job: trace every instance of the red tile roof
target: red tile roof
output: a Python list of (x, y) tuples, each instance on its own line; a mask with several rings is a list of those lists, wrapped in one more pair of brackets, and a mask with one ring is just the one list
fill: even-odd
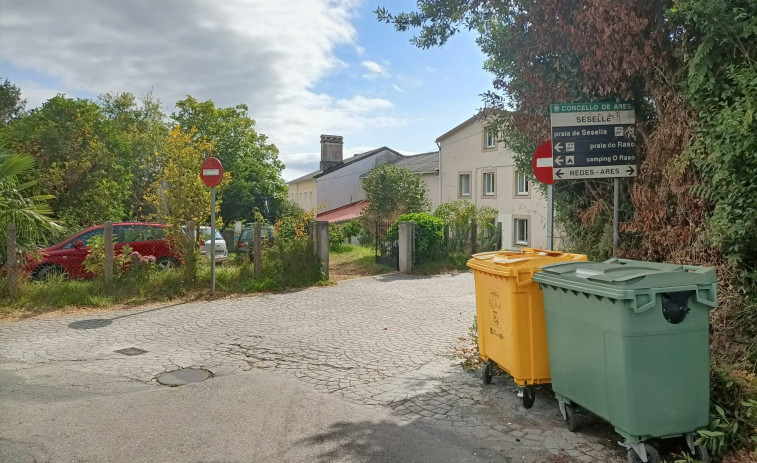
[(368, 206), (368, 201), (362, 200), (355, 202), (331, 210), (318, 213), (316, 219), (320, 221), (327, 221), (331, 223), (337, 223), (353, 219), (359, 217), (364, 209)]

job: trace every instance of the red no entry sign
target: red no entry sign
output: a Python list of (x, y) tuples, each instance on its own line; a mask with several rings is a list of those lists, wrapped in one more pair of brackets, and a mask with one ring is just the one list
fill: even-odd
[(553, 163), (552, 142), (548, 140), (537, 148), (533, 156), (532, 163), (534, 174), (539, 181), (546, 184), (554, 184), (553, 173)]
[(218, 186), (221, 182), (223, 177), (223, 168), (220, 160), (214, 157), (212, 157), (204, 160), (201, 166), (200, 176), (205, 185), (211, 188)]

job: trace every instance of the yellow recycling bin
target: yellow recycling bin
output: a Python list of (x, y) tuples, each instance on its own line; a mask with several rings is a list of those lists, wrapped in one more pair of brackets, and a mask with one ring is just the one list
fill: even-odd
[(466, 265), (473, 269), (476, 293), (478, 344), (481, 358), (486, 362), (482, 369), (482, 377), (485, 384), (489, 384), (492, 379), (494, 364), (511, 375), (516, 383), (524, 388), (519, 393), (525, 408), (531, 408), (535, 399), (534, 384), (550, 383), (550, 376), (545, 319), (542, 294), (538, 283), (532, 281), (533, 274), (540, 271), (543, 266), (556, 263), (587, 260), (586, 255), (565, 253), (524, 247), (521, 252), (502, 251), (474, 254)]

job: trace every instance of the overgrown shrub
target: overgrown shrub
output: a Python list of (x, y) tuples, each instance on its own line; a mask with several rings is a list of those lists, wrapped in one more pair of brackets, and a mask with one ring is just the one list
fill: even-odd
[(329, 224), (329, 250), (333, 252), (342, 252), (345, 248), (345, 238), (342, 226), (337, 224)]
[(449, 240), (447, 244), (448, 250), (462, 251), (471, 249), (471, 233), (472, 222), (476, 222), (478, 228), (477, 239), (479, 250), (493, 250), (499, 247), (496, 223), (498, 211), (492, 207), (484, 206), (478, 208), (473, 204), (464, 200), (458, 200), (452, 202), (441, 204), (435, 211), (433, 215), (443, 220), (444, 224), (449, 227)]
[[(88, 242), (89, 251), (83, 262), (85, 270), (93, 274), (96, 278), (100, 278), (104, 277), (105, 271), (105, 239), (101, 236), (93, 236)], [(133, 251), (130, 246), (125, 245), (119, 250), (113, 252), (113, 277), (120, 277), (128, 268), (132, 258), (131, 255)], [(113, 241), (114, 247), (117, 242), (114, 235)]]
[(306, 212), (299, 208), (292, 208), (275, 223), (274, 228), (275, 239), (273, 244), (266, 247), (263, 254), (262, 277), (271, 281), (276, 288), (304, 286), (317, 282), (323, 279), (320, 259), (315, 255), (311, 235), (311, 223), (315, 217), (313, 212)]

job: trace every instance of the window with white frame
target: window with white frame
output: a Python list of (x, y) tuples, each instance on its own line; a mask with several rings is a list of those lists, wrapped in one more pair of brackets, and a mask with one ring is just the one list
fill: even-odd
[(470, 196), (470, 173), (459, 174), (459, 196), (463, 197)]
[(495, 176), (494, 172), (484, 172), (483, 175), (483, 186), (484, 190), (483, 192), (484, 196), (495, 196)]
[(525, 173), (521, 172), (517, 172), (516, 177), (516, 195), (529, 195), (529, 188), (528, 179)]
[(488, 148), (494, 148), (496, 144), (495, 130), (492, 128), (487, 128), (485, 131), (485, 147)]
[(519, 245), (528, 245), (528, 240), (529, 238), (528, 233), (529, 229), (528, 224), (528, 219), (522, 218), (513, 218), (514, 240), (514, 244)]

